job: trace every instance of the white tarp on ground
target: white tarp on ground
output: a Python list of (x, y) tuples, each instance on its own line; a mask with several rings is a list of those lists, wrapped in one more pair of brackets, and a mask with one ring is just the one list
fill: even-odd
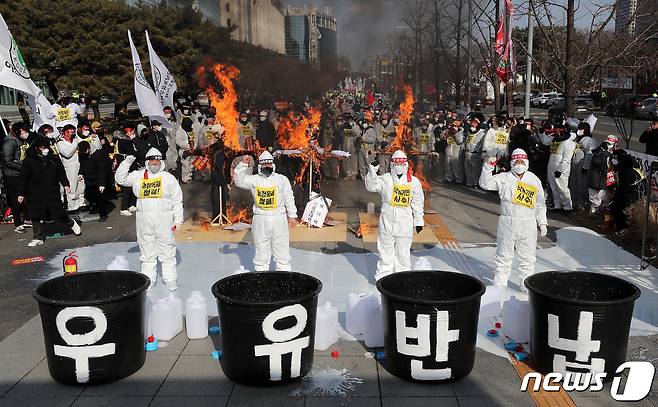
[[(556, 270), (587, 271), (611, 274), (635, 283), (643, 291), (640, 299), (636, 302), (631, 330), (632, 336), (658, 334), (658, 269), (652, 267), (643, 271), (639, 270), (640, 259), (587, 228), (569, 227), (557, 231), (557, 245), (537, 251), (537, 272)], [(320, 298), (320, 304), (328, 300), (344, 313), (348, 292), (367, 292), (375, 282), (373, 278), (378, 255), (371, 253), (345, 253), (333, 254), (307, 251), (291, 248), (293, 269), (319, 278), (324, 285)], [(244, 244), (190, 243), (177, 243), (177, 257), (179, 278), (177, 295), (185, 300), (193, 290), (201, 290), (208, 299), (212, 298), (210, 290), (213, 283), (237, 270), (242, 266), (252, 270), (253, 246)], [(461, 249), (437, 247), (412, 253), (412, 265), (421, 257), (427, 259), (434, 270), (457, 271), (479, 276), (487, 285), (492, 284), (494, 246), (472, 245)], [(139, 250), (136, 243), (123, 242), (101, 244), (77, 249), (79, 270), (103, 270), (119, 255), (126, 256), (133, 270), (139, 270)], [(491, 340), (484, 335), (491, 326), (491, 321), (482, 319), (479, 330), (478, 347), (501, 356), (505, 355), (501, 339)], [(65, 250), (48, 263), (53, 271), (48, 278), (61, 275), (61, 258), (72, 250)], [(518, 289), (518, 275), (512, 274), (511, 287), (503, 296), (515, 295), (522, 297)], [(150, 295), (159, 298), (168, 294), (160, 279)], [(212, 315), (217, 315), (217, 308), (213, 306), (208, 308)]]

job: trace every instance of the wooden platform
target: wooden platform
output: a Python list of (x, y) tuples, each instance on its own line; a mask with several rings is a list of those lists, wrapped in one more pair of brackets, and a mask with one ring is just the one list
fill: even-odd
[[(367, 233), (364, 233), (362, 238), (365, 243), (376, 243), (377, 241), (378, 230), (379, 214), (375, 214), (359, 213), (359, 220), (361, 225), (367, 225)], [(431, 222), (431, 217), (435, 217), (440, 215), (425, 215), (425, 226), (422, 232), (419, 234), (414, 233), (413, 243), (430, 243), (434, 244), (439, 243), (439, 241), (433, 230), (434, 228)]]
[(327, 217), (325, 223), (329, 221), (329, 218), (336, 222), (336, 226), (325, 226), (321, 228), (310, 228), (302, 225), (290, 229), (290, 242), (343, 242), (347, 241), (347, 226), (346, 222), (347, 218), (347, 213), (343, 212), (330, 212)]
[(180, 229), (175, 234), (175, 238), (177, 242), (222, 242), (229, 243), (248, 242), (252, 239), (247, 237), (248, 233), (248, 230), (236, 232), (224, 230), (218, 227), (209, 227), (208, 230), (204, 230), (198, 222), (194, 222), (191, 220), (186, 220)]
[[(182, 226), (175, 234), (175, 238), (177, 242), (212, 242), (235, 243), (243, 242), (246, 243), (252, 242), (251, 234), (248, 230), (236, 232), (222, 229), (216, 226), (209, 227), (208, 230), (204, 230), (198, 221), (186, 220)], [(290, 242), (345, 242), (347, 239), (347, 223), (346, 225), (347, 214), (343, 212), (330, 212), (328, 217), (337, 223), (335, 226), (319, 228), (309, 228), (301, 225), (290, 229)]]

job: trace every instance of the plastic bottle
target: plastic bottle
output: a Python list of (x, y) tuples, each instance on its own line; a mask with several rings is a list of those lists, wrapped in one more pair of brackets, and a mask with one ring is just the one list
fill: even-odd
[(183, 304), (182, 300), (175, 295), (175, 293), (170, 293), (167, 299), (172, 305), (172, 313), (173, 321), (175, 322), (175, 326), (176, 334), (180, 333), (183, 329), (184, 325), (183, 314)]
[(152, 335), (152, 319), (153, 307), (154, 305), (152, 299), (147, 295), (145, 300), (144, 307), (144, 338), (146, 339)]
[(367, 317), (366, 310), (366, 298), (368, 297), (368, 293), (351, 293), (348, 294), (346, 310), (345, 314), (346, 330), (358, 340), (363, 339)]
[(375, 204), (372, 202), (368, 202), (367, 205), (367, 214), (374, 214), (375, 212)]
[(167, 298), (162, 298), (157, 300), (153, 306), (152, 319), (152, 333), (155, 338), (161, 341), (169, 341), (177, 334), (175, 331), (175, 322), (173, 318), (173, 304), (170, 303)]
[(518, 343), (526, 343), (530, 341), (530, 326), (529, 305), (528, 301), (520, 301), (515, 296), (511, 296), (511, 298), (503, 303), (503, 323), (502, 327), (504, 335), (514, 340)]
[(338, 312), (337, 308), (333, 307), (330, 302), (326, 302), (323, 306), (317, 308), (316, 323), (315, 338), (314, 349), (322, 351), (326, 350), (338, 340)]
[(208, 336), (208, 314), (207, 301), (199, 291), (193, 291), (190, 296), (186, 301), (185, 320), (186, 332), (189, 339), (201, 339)]
[(365, 300), (365, 314), (366, 316), (364, 334), (364, 341), (366, 346), (370, 348), (380, 347), (384, 347), (384, 339), (383, 316), (381, 299), (381, 295), (377, 292), (370, 292)]

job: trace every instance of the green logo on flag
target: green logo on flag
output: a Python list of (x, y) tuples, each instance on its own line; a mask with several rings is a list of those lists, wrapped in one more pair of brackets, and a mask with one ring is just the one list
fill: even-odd
[(21, 52), (12, 35), (11, 40), (10, 51), (10, 55), (9, 61), (7, 64), (11, 63), (11, 66), (7, 66), (17, 75), (25, 79), (30, 79), (30, 75)]

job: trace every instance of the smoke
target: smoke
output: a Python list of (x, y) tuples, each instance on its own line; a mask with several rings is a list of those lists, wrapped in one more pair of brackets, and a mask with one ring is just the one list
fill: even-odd
[(406, 11), (406, 2), (398, 0), (290, 0), (285, 4), (298, 5), (314, 5), (320, 7), (330, 7), (337, 20), (338, 50), (339, 55), (343, 55), (349, 58), (353, 70), (358, 70), (363, 60), (367, 59), (371, 55), (389, 52), (388, 40), (389, 36), (395, 33), (395, 27), (403, 24), (401, 21)]

